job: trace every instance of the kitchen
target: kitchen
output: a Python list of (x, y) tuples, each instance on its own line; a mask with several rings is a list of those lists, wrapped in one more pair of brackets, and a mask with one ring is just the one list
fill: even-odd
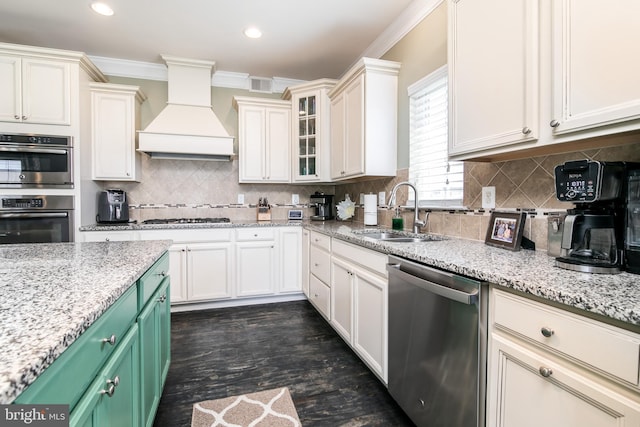
[[(384, 192), (388, 196), (395, 184), (408, 179), (408, 110), (405, 87), (447, 62), (447, 4), (437, 4), (431, 13), (403, 38), (380, 57), (385, 60), (396, 61), (402, 64), (398, 77), (398, 176), (350, 183), (308, 184), (243, 184), (238, 182), (239, 160), (223, 162), (156, 160), (140, 155), (140, 183), (116, 181), (91, 181), (87, 175), (78, 178), (81, 194), (77, 193), (82, 205), (78, 211), (76, 225), (85, 226), (95, 223), (95, 193), (102, 189), (115, 187), (125, 189), (129, 197), (131, 217), (140, 221), (158, 216), (169, 217), (204, 216), (216, 217), (227, 216), (235, 223), (255, 220), (255, 202), (265, 196), (272, 204), (272, 220), (286, 220), (288, 209), (303, 208), (306, 217), (314, 210), (308, 206), (310, 195), (317, 191), (335, 194), (335, 202), (344, 201), (346, 193), (359, 203), (359, 195)], [(509, 153), (498, 155), (487, 153), (494, 160), (490, 162), (466, 161), (464, 171), (465, 190), (464, 203), (470, 210), (430, 211), (425, 232), (483, 242), (490, 217), (482, 210), (482, 187), (496, 187), (495, 206), (501, 209), (524, 209), (530, 213), (523, 234), (535, 242), (539, 252), (545, 252), (548, 222), (545, 213), (567, 209), (567, 204), (556, 201), (553, 177), (553, 167), (566, 161), (584, 158), (605, 161), (625, 160), (640, 161), (636, 134), (626, 132), (580, 141), (582, 145), (566, 142), (573, 149), (567, 153), (565, 147), (556, 151), (556, 147), (528, 148), (529, 140), (521, 143), (530, 151), (524, 155)], [(108, 76), (109, 83), (139, 86), (148, 99), (141, 104), (141, 130), (161, 112), (167, 99), (166, 83), (140, 78)], [(213, 86), (211, 99), (214, 111), (223, 120), (227, 132), (238, 137), (238, 113), (233, 106), (233, 98), (237, 96), (257, 97), (255, 93)], [(378, 223), (389, 228), (392, 212), (381, 208), (378, 212)], [(413, 213), (408, 209), (403, 214), (409, 230)], [(359, 206), (354, 221), (362, 221), (364, 216)], [(260, 97), (280, 99), (282, 94), (277, 93)], [(542, 73), (540, 87), (549, 87)], [(299, 195), (299, 203), (292, 203), (293, 194)], [(540, 140), (549, 140), (540, 128)], [(19, 132), (20, 126), (14, 125), (11, 131)], [(239, 195), (244, 195), (245, 203), (239, 203)], [(67, 190), (55, 190), (59, 194), (68, 194)], [(637, 402), (637, 391), (630, 396)], [(541, 16), (550, 11), (542, 8)], [(540, 122), (550, 122), (542, 116)], [(221, 240), (219, 245), (231, 243)], [(512, 254), (504, 253), (505, 260)], [(47, 134), (46, 128), (38, 132)], [(632, 305), (630, 311), (638, 311)]]

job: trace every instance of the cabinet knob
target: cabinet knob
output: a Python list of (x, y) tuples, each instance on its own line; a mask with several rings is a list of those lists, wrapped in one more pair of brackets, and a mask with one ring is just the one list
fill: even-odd
[(105, 241), (108, 242), (110, 241), (110, 238), (106, 237), (108, 238), (105, 238)]
[(543, 366), (544, 367), (540, 367), (539, 370), (540, 375), (546, 378), (550, 377), (552, 374), (553, 373), (551, 369)]
[(161, 271), (161, 272), (156, 274), (157, 276), (164, 277), (167, 275), (165, 271)]
[(163, 295), (159, 297), (157, 301), (161, 303), (164, 303), (166, 300), (167, 299), (166, 294), (163, 294)]
[(548, 338), (552, 336), (554, 334), (554, 330), (548, 327), (542, 327), (541, 329), (541, 333), (544, 337)]
[(532, 132), (530, 128), (526, 127), (523, 127), (522, 132), (525, 135), (527, 135), (531, 133)]
[(29, 118), (26, 116), (22, 116), (22, 120), (26, 120)]
[(558, 120), (554, 119), (552, 120), (551, 120), (549, 125), (553, 128), (559, 127), (560, 123)]
[(119, 385), (120, 381), (119, 376), (116, 376), (113, 380), (109, 379), (106, 380), (107, 384), (113, 384), (116, 388)]
[(20, 116), (18, 115), (14, 115), (14, 117), (16, 120), (20, 120)]
[(112, 383), (105, 391), (105, 389), (101, 390), (100, 394), (105, 394), (109, 397), (112, 397), (115, 392), (115, 387)]
[(103, 343), (107, 343), (111, 345), (115, 345), (115, 344), (117, 340), (116, 336), (112, 334), (109, 338), (104, 338), (100, 341)]

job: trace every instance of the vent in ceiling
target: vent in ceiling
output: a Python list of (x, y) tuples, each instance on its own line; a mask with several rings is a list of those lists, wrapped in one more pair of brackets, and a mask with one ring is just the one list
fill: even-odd
[(272, 79), (266, 78), (254, 77), (250, 77), (250, 92), (272, 93), (272, 85), (273, 87)]

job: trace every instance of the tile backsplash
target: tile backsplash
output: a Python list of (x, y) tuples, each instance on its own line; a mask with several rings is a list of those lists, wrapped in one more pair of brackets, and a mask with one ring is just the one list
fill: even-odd
[[(102, 183), (103, 188), (121, 188), (128, 193), (132, 219), (141, 221), (149, 218), (188, 217), (229, 217), (235, 221), (255, 219), (255, 205), (260, 197), (267, 197), (273, 208), (271, 217), (275, 220), (286, 219), (287, 212), (292, 206), (292, 194), (299, 194), (298, 208), (304, 208), (306, 217), (314, 211), (308, 206), (310, 195), (317, 191), (335, 195), (336, 203), (344, 199), (347, 193), (358, 204), (360, 194), (385, 192), (387, 202), (394, 184), (408, 180), (408, 169), (399, 169), (396, 177), (369, 180), (352, 183), (323, 185), (315, 184), (238, 184), (238, 161), (225, 162), (205, 161), (159, 160), (142, 155), (141, 181), (137, 183), (109, 182)], [(524, 235), (535, 242), (537, 250), (547, 250), (547, 213), (567, 210), (573, 206), (556, 201), (553, 171), (555, 166), (569, 160), (586, 159), (605, 161), (640, 161), (640, 143), (494, 163), (464, 162), (464, 204), (467, 209), (451, 211), (446, 210), (429, 212), (428, 225), (423, 231), (483, 241), (488, 225), (489, 213), (482, 210), (481, 193), (483, 186), (494, 186), (496, 190), (496, 209), (512, 210), (521, 209), (530, 213), (526, 222)], [(390, 227), (393, 212), (385, 208), (378, 208), (378, 225)], [(409, 189), (404, 186), (398, 191), (397, 201), (405, 205)], [(403, 211), (406, 229), (412, 228), (413, 211)], [(357, 207), (354, 221), (363, 221), (363, 208)], [(238, 194), (244, 194), (245, 205), (237, 206)]]

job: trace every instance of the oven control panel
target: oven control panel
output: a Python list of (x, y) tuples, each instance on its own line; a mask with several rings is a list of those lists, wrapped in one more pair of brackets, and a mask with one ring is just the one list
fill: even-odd
[(29, 209), (38, 208), (44, 208), (44, 200), (41, 198), (3, 198), (2, 201), (2, 208), (8, 208), (6, 209), (17, 208)]

